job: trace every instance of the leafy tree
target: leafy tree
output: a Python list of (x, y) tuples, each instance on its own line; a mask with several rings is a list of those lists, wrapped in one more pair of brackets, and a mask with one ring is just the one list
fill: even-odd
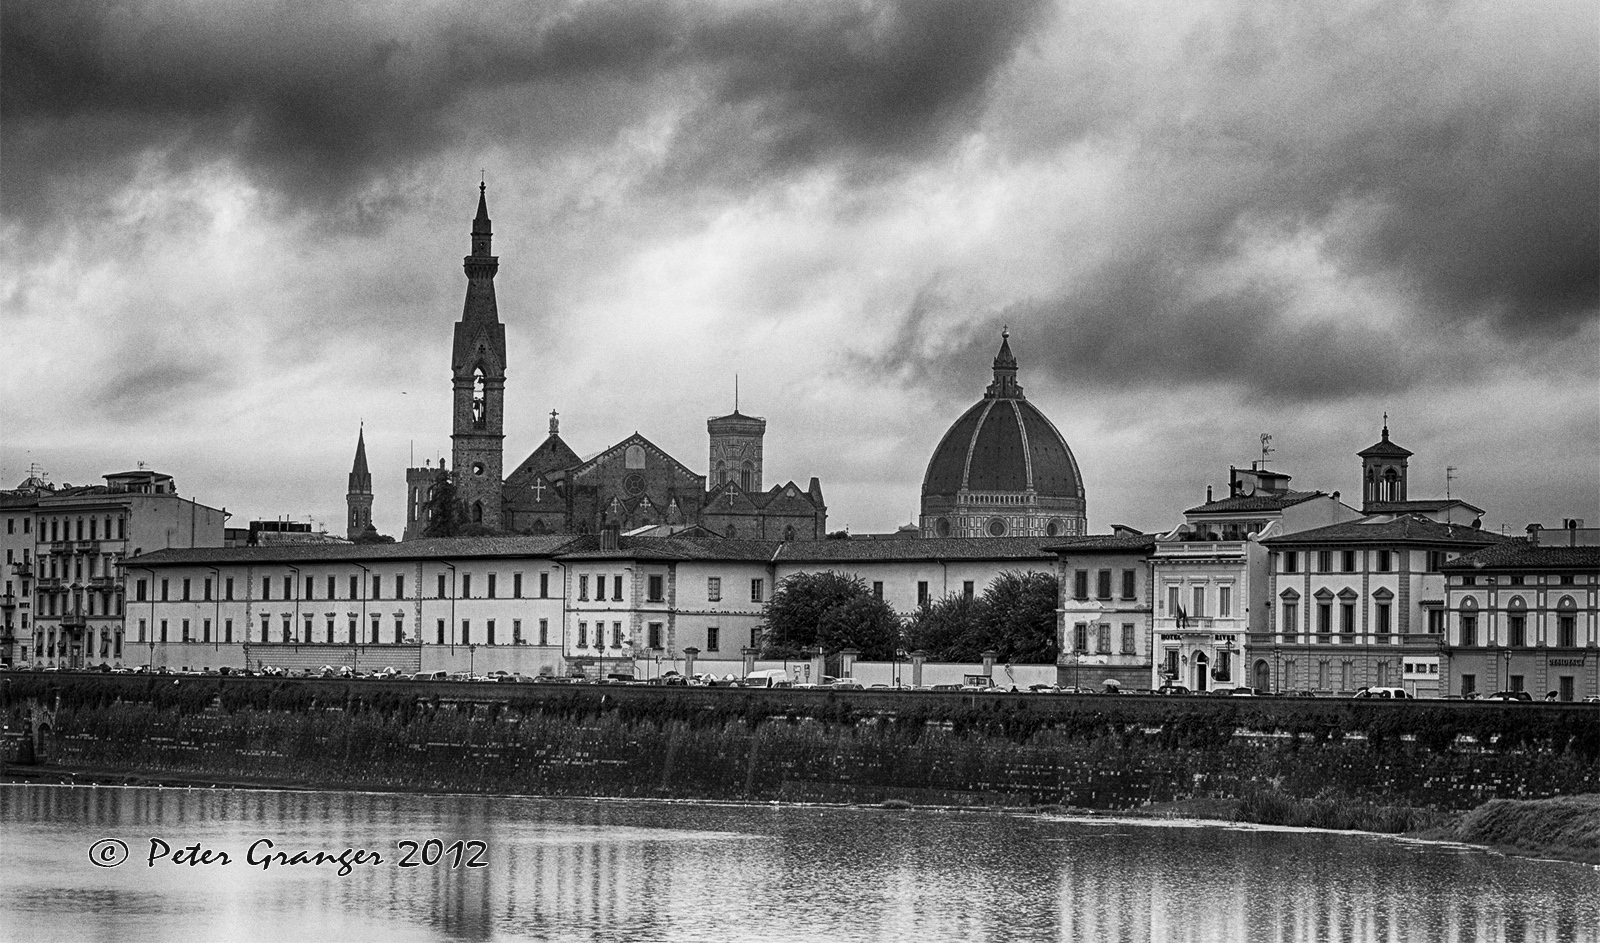
[(364, 530), (353, 538), (353, 544), (371, 544), (394, 543), (394, 537), (380, 534), (370, 522)]
[(1007, 663), (1034, 664), (1056, 663), (1058, 650), (1056, 611), (1059, 603), (1059, 582), (1053, 574), (1034, 572), (1005, 572), (995, 579), (985, 591), (973, 617), (978, 636), (986, 647), (996, 651), (1000, 661)]
[(423, 538), (450, 537), (460, 536), (470, 522), (465, 507), (459, 498), (453, 481), (448, 472), (442, 471), (436, 477), (431, 496), (424, 506), (428, 522), (422, 533)]
[(834, 572), (796, 574), (781, 581), (764, 610), (762, 658), (799, 658), (807, 648), (819, 647), (828, 655), (850, 647), (858, 650), (864, 660), (891, 660), (900, 639), (901, 619), (891, 606), (873, 595), (860, 577)]
[(976, 612), (981, 606), (981, 601), (961, 595), (951, 594), (923, 605), (908, 619), (906, 630), (906, 647), (910, 650), (924, 650), (930, 660), (940, 662), (976, 662), (986, 646), (978, 634), (975, 618)]

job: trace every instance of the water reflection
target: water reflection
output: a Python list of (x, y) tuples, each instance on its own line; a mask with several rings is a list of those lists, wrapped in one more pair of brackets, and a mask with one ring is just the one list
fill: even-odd
[[(1600, 941), (1600, 872), (1579, 866), (1501, 858), (1473, 850), (1355, 836), (922, 811), (566, 801), (344, 793), (19, 786), (0, 786), (1, 926), (12, 939), (350, 939), (862, 940), (1367, 941)], [(284, 850), (376, 848), (387, 860), (340, 877), (334, 867), (250, 867), (245, 849), (262, 837)], [(396, 867), (401, 840), (487, 841), (489, 868)], [(231, 855), (229, 866), (146, 865), (152, 836), (176, 848), (195, 844)], [(131, 859), (115, 870), (91, 866), (86, 849), (101, 837), (126, 841)]]

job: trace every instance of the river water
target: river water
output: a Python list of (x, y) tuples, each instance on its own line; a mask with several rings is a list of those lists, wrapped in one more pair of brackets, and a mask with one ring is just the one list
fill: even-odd
[[(262, 940), (345, 940), (864, 941), (868, 940), (1351, 941), (1600, 941), (1600, 871), (1579, 865), (1505, 858), (1470, 848), (1347, 834), (971, 812), (308, 792), (5, 785), (0, 787), (0, 938), (8, 940)], [(377, 853), (377, 863), (293, 863), (296, 853), (340, 855), (348, 848)]]

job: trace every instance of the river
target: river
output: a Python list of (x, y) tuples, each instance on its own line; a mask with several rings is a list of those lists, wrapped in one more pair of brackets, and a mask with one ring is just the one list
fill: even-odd
[(1352, 834), (977, 812), (313, 792), (0, 785), (0, 936), (9, 940), (261, 940), (378, 940), (831, 941), (906, 940), (1323, 941), (1600, 941), (1600, 870), (1575, 864), (1504, 858), (1478, 849)]

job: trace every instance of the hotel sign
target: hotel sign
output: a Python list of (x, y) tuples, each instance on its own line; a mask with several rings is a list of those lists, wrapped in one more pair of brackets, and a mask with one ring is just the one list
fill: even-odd
[(1548, 663), (1552, 667), (1582, 667), (1586, 664), (1583, 656), (1574, 658), (1568, 657), (1556, 657), (1550, 658)]

